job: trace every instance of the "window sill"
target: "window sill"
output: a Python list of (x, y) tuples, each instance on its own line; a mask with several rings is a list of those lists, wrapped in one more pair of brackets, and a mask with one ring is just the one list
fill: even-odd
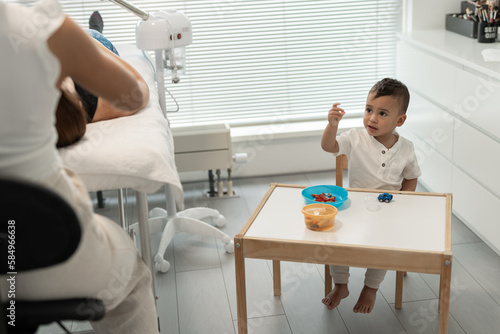
[[(322, 134), (326, 125), (326, 121), (311, 121), (307, 122), (283, 123), (236, 127), (231, 127), (231, 134), (232, 142), (240, 142), (257, 139), (262, 136), (267, 136), (272, 135), (274, 139), (283, 138), (292, 138), (312, 136), (317, 136)], [(361, 117), (357, 118), (350, 118), (342, 120), (339, 125), (339, 134), (353, 128), (362, 128), (363, 126)]]

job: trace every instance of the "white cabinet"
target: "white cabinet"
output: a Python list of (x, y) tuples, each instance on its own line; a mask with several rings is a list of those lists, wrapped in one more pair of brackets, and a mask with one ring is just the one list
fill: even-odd
[(407, 113), (407, 120), (402, 127), (409, 129), (419, 137), (423, 139), (425, 145), (421, 149), (419, 153), (423, 155), (429, 154), (429, 151), (436, 150), (447, 159), (451, 160), (453, 151), (453, 131), (455, 118), (438, 106), (423, 97), (418, 93), (412, 91), (410, 102), (410, 108)]
[(500, 206), (500, 199), (480, 186), (474, 179), (455, 167), (453, 173), (453, 206), (458, 217), (464, 222), (498, 253), (500, 242), (500, 219), (498, 213)]
[(454, 87), (456, 80), (456, 73), (457, 67), (437, 57), (432, 56), (416, 47), (409, 48), (406, 44), (399, 43), (397, 50), (397, 66), (398, 76), (405, 78), (405, 83), (430, 99), (439, 103), (448, 108), (453, 106), (455, 96), (453, 90), (449, 88)]
[(461, 69), (457, 69), (457, 76), (455, 93), (455, 104), (453, 111), (459, 116), (475, 126), (486, 132), (498, 140), (500, 140), (500, 80), (477, 75), (471, 73)]
[(500, 64), (488, 64), (482, 60), (481, 51), (485, 48), (500, 48), (500, 43), (485, 46), (472, 39), (442, 30), (417, 32), (400, 36), (397, 51), (397, 78), (407, 84), (411, 92), (411, 98), (407, 121), (400, 130), (402, 135), (413, 141), (423, 174), (420, 179), (429, 190), (435, 192), (452, 192), (454, 197), (453, 206), (454, 213), (500, 255), (500, 216), (497, 211), (500, 206)]
[[(458, 120), (455, 130), (453, 152), (453, 158), (454, 164), (466, 173), (478, 183), (491, 190), (496, 196), (500, 197), (500, 143), (485, 135), (466, 123)], [(500, 221), (500, 214), (497, 219)]]
[(452, 164), (429, 144), (416, 135), (411, 130), (400, 128), (402, 129), (397, 131), (404, 137), (413, 142), (421, 170), (422, 175), (418, 180), (430, 191), (442, 193), (449, 193), (453, 192), (452, 185), (452, 172), (453, 168)]
[(216, 124), (212, 125), (205, 125), (197, 126), (172, 128), (176, 166), (178, 171), (182, 172), (206, 170), (231, 168), (233, 164), (230, 128), (227, 124)]

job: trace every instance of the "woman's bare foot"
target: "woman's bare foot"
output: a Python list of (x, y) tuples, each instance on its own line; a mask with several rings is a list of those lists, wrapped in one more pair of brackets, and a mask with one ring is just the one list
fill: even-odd
[(352, 310), (356, 313), (362, 313), (366, 314), (371, 312), (373, 310), (376, 298), (376, 294), (378, 290), (378, 289), (369, 288), (369, 287), (365, 285), (362, 290), (360, 294), (359, 298), (356, 304)]
[(339, 305), (341, 300), (345, 298), (349, 295), (349, 291), (347, 285), (348, 284), (335, 284), (334, 288), (326, 297), (322, 299), (322, 303), (326, 305), (328, 309), (332, 310), (333, 309)]

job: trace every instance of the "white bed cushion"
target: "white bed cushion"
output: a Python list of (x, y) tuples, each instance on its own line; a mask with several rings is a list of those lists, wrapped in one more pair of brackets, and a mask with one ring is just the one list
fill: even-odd
[(178, 207), (183, 209), (183, 192), (174, 160), (174, 150), (172, 133), (159, 105), (153, 67), (135, 45), (116, 45), (121, 57), (129, 63), (144, 77), (150, 88), (150, 100), (146, 108), (131, 116), (88, 124), (85, 136), (76, 144), (59, 150), (65, 166), (69, 167), (81, 177), (89, 191), (93, 191), (128, 188), (147, 193), (154, 193), (166, 184), (170, 185)]

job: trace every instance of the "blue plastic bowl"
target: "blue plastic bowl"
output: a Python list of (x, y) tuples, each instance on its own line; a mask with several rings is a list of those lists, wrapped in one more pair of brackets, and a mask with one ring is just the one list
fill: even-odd
[[(306, 205), (308, 204), (319, 203), (328, 204), (336, 207), (340, 207), (348, 198), (348, 194), (347, 190), (341, 187), (333, 185), (319, 185), (315, 186), (308, 187), (302, 190), (302, 196), (304, 199)], [(321, 193), (330, 194), (336, 197), (336, 202), (318, 202), (313, 198), (312, 194), (323, 194)]]

